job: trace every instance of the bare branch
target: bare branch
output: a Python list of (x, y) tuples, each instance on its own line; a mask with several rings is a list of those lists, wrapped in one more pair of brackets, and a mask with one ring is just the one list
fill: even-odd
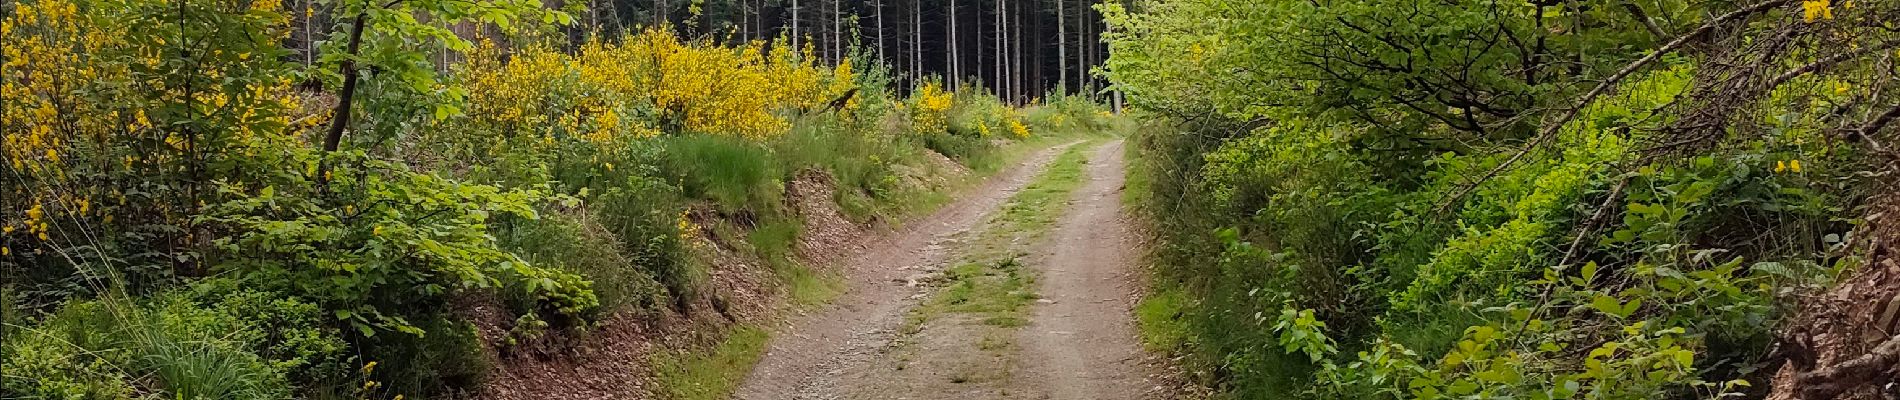
[(1894, 336), (1868, 353), (1856, 358), (1817, 370), (1798, 375), (1800, 397), (1804, 399), (1832, 399), (1849, 390), (1870, 385), (1879, 385), (1893, 381), (1896, 363), (1900, 363), (1900, 336)]
[(1661, 40), (1672, 36), (1655, 24), (1651, 17), (1636, 4), (1631, 1), (1622, 1), (1620, 4), (1625, 10), (1631, 14), (1632, 18), (1636, 20), (1648, 30), (1656, 40)]

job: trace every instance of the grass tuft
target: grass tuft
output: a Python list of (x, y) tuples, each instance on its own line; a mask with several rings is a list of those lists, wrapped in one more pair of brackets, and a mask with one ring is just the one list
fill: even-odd
[(663, 396), (676, 400), (711, 400), (728, 398), (760, 358), (767, 343), (768, 333), (763, 329), (752, 326), (742, 326), (735, 329), (719, 344), (701, 353), (656, 355), (653, 364), (657, 369)]

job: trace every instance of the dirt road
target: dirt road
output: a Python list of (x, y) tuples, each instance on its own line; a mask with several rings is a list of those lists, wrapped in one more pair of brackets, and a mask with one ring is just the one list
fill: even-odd
[(1087, 184), (1075, 192), (1071, 207), (1044, 246), (1043, 262), (1033, 263), (1041, 268), (1040, 290), (1043, 299), (1052, 301), (1034, 308), (1032, 323), (1017, 332), (1025, 345), (1024, 358), (1035, 361), (1023, 373), (1037, 375), (1035, 381), (1046, 382), (1047, 399), (1144, 399), (1161, 397), (1146, 380), (1149, 376), (1131, 314), (1139, 287), (1139, 277), (1133, 274), (1140, 252), (1119, 201), (1124, 179), (1122, 142), (1118, 141), (1101, 147), (1090, 159)]
[(851, 290), (831, 305), (789, 323), (776, 333), (765, 354), (735, 395), (741, 399), (1145, 399), (1170, 397), (1152, 380), (1158, 369), (1148, 364), (1138, 342), (1130, 313), (1138, 284), (1131, 265), (1139, 254), (1121, 211), (1122, 153), (1120, 142), (1085, 147), (1060, 146), (1040, 152), (931, 216), (870, 245), (843, 266)]

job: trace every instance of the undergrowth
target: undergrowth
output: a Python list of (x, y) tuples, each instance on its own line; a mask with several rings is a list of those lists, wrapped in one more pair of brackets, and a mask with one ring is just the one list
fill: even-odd
[[(699, 315), (721, 306), (700, 240), (710, 233), (768, 263), (795, 304), (818, 304), (840, 292), (840, 278), (799, 263), (795, 246), (804, 226), (785, 191), (789, 181), (811, 176), (835, 188), (832, 201), (861, 224), (894, 218), (941, 202), (948, 187), (927, 157), (934, 150), (967, 165), (1004, 162), (1012, 145), (1108, 120), (1083, 98), (1033, 105), (1007, 104), (973, 84), (948, 92), (936, 82), (901, 88), (888, 69), (862, 54), (826, 61), (785, 41), (732, 43), (657, 28), (580, 40), (564, 34), (570, 14), (529, 2), (396, 2), (363, 16), (373, 28), (361, 47), (320, 46), (324, 55), (298, 64), (287, 47), (290, 16), (313, 10), (285, 10), (279, 2), (31, 0), (7, 4), (0, 40), (8, 44), (0, 145), (0, 274), (0, 398), (424, 398), (475, 389), (496, 367), (487, 361), (528, 347), (559, 346), (558, 335), (581, 335), (613, 316)], [(465, 38), (437, 23), (508, 27)], [(472, 309), (499, 310), (500, 326), (477, 325), (467, 318)], [(732, 346), (754, 349), (764, 334), (751, 328), (738, 330)], [(720, 359), (722, 373), (754, 356)], [(204, 37), (180, 52), (180, 35)], [(326, 13), (362, 4), (320, 6)]]
[[(1830, 21), (1871, 18), (1825, 2), (1790, 3), (1733, 21), (1678, 20), (1657, 29), (1681, 33), (1706, 22), (1724, 24), (1726, 40), (1659, 50), (1669, 36), (1635, 35), (1647, 22), (1618, 15), (1565, 23), (1545, 18), (1546, 7), (1464, 3), (1423, 7), (1405, 0), (1349, 3), (1213, 0), (1102, 6), (1114, 26), (1109, 74), (1151, 124), (1135, 136), (1128, 199), (1145, 213), (1158, 242), (1151, 252), (1153, 289), (1136, 310), (1146, 344), (1181, 354), (1199, 382), (1230, 398), (1443, 398), (1624, 399), (1760, 397), (1784, 360), (1767, 351), (1801, 295), (1817, 291), (1862, 261), (1847, 249), (1873, 174), (1866, 147), (1827, 133), (1864, 124), (1853, 99), (1885, 89), (1869, 58), (1733, 98), (1708, 92), (1734, 76), (1737, 53), (1767, 72), (1807, 64), (1839, 45), (1802, 42), (1788, 53), (1751, 44), (1790, 31), (1823, 32), (1845, 43), (1887, 40), (1891, 36)], [(1654, 6), (1716, 16), (1735, 6), (1664, 1)], [(1570, 44), (1518, 52), (1508, 42), (1546, 39)], [(1539, 59), (1577, 60), (1559, 68)]]

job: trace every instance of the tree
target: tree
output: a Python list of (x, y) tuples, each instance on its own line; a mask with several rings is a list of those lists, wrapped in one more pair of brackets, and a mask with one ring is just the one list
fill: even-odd
[(958, 48), (959, 37), (957, 29), (958, 23), (956, 0), (949, 0), (946, 6), (945, 17), (947, 24), (946, 28), (947, 32), (945, 40), (949, 53), (947, 60), (946, 72), (950, 75), (949, 80), (951, 88), (955, 88), (960, 86), (962, 75), (961, 64), (962, 60)]
[(1057, 35), (1056, 35), (1058, 54), (1058, 88), (1064, 91), (1068, 91), (1068, 67), (1069, 63), (1067, 41), (1067, 23), (1064, 4), (1068, 0), (1055, 0), (1057, 28)]

